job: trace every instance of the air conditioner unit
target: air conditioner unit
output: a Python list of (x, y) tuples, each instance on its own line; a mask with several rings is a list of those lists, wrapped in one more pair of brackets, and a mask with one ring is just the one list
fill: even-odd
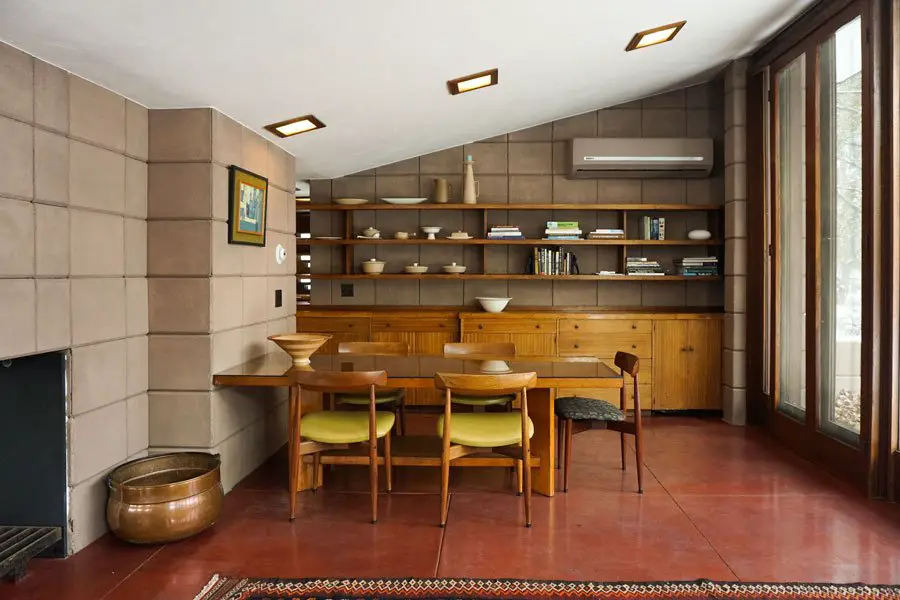
[(706, 138), (575, 138), (570, 141), (570, 179), (601, 178), (700, 178), (709, 176), (713, 166), (713, 140)]

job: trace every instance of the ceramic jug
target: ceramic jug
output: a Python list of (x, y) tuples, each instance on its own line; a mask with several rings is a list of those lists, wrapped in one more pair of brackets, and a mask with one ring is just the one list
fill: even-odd
[(471, 155), (467, 155), (464, 165), (463, 196), (462, 202), (465, 204), (475, 204), (478, 196), (478, 183), (474, 178), (474, 161)]
[(452, 186), (446, 179), (440, 178), (433, 178), (434, 186), (434, 203), (448, 203), (450, 198), (452, 195)]

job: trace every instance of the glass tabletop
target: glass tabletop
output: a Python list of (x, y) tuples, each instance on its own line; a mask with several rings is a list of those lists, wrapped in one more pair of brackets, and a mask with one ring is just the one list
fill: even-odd
[(480, 374), (494, 374), (536, 372), (539, 378), (592, 379), (604, 378), (621, 379), (619, 372), (595, 357), (519, 356), (498, 360), (496, 356), (445, 357), (438, 355), (382, 356), (373, 355), (317, 354), (312, 356), (310, 365), (306, 367), (294, 367), (290, 358), (283, 352), (269, 354), (215, 374), (216, 383), (226, 384), (241, 378), (283, 378), (294, 368), (299, 368), (323, 371), (361, 371), (386, 370), (390, 379), (432, 379), (437, 372)]

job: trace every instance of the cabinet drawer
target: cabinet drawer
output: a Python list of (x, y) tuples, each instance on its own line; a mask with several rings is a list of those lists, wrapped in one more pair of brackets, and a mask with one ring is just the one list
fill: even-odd
[(328, 318), (306, 317), (298, 317), (297, 322), (297, 328), (298, 332), (330, 333), (355, 333), (367, 336), (369, 331), (370, 319), (366, 318)]
[(556, 334), (556, 318), (543, 319), (536, 318), (522, 319), (479, 319), (466, 319), (462, 321), (462, 332), (467, 333), (543, 333)]
[(621, 351), (630, 353), (645, 359), (651, 358), (651, 334), (619, 334), (613, 333), (604, 335), (588, 334), (567, 334), (559, 336), (559, 356), (594, 356), (606, 359), (613, 359), (617, 351)]
[(603, 334), (610, 333), (625, 333), (650, 334), (652, 330), (652, 322), (648, 320), (630, 320), (626, 319), (604, 320), (577, 319), (573, 318), (566, 318), (559, 321), (559, 333), (599, 333)]
[(458, 330), (458, 321), (454, 319), (434, 318), (426, 318), (412, 319), (408, 318), (398, 319), (393, 319), (386, 317), (373, 317), (371, 320), (371, 332), (378, 332), (402, 331), (413, 332), (453, 332)]

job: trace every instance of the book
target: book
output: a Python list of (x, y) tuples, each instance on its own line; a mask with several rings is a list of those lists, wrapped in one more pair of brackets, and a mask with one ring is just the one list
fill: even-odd
[(579, 229), (579, 222), (569, 221), (548, 221), (545, 226), (549, 229)]

